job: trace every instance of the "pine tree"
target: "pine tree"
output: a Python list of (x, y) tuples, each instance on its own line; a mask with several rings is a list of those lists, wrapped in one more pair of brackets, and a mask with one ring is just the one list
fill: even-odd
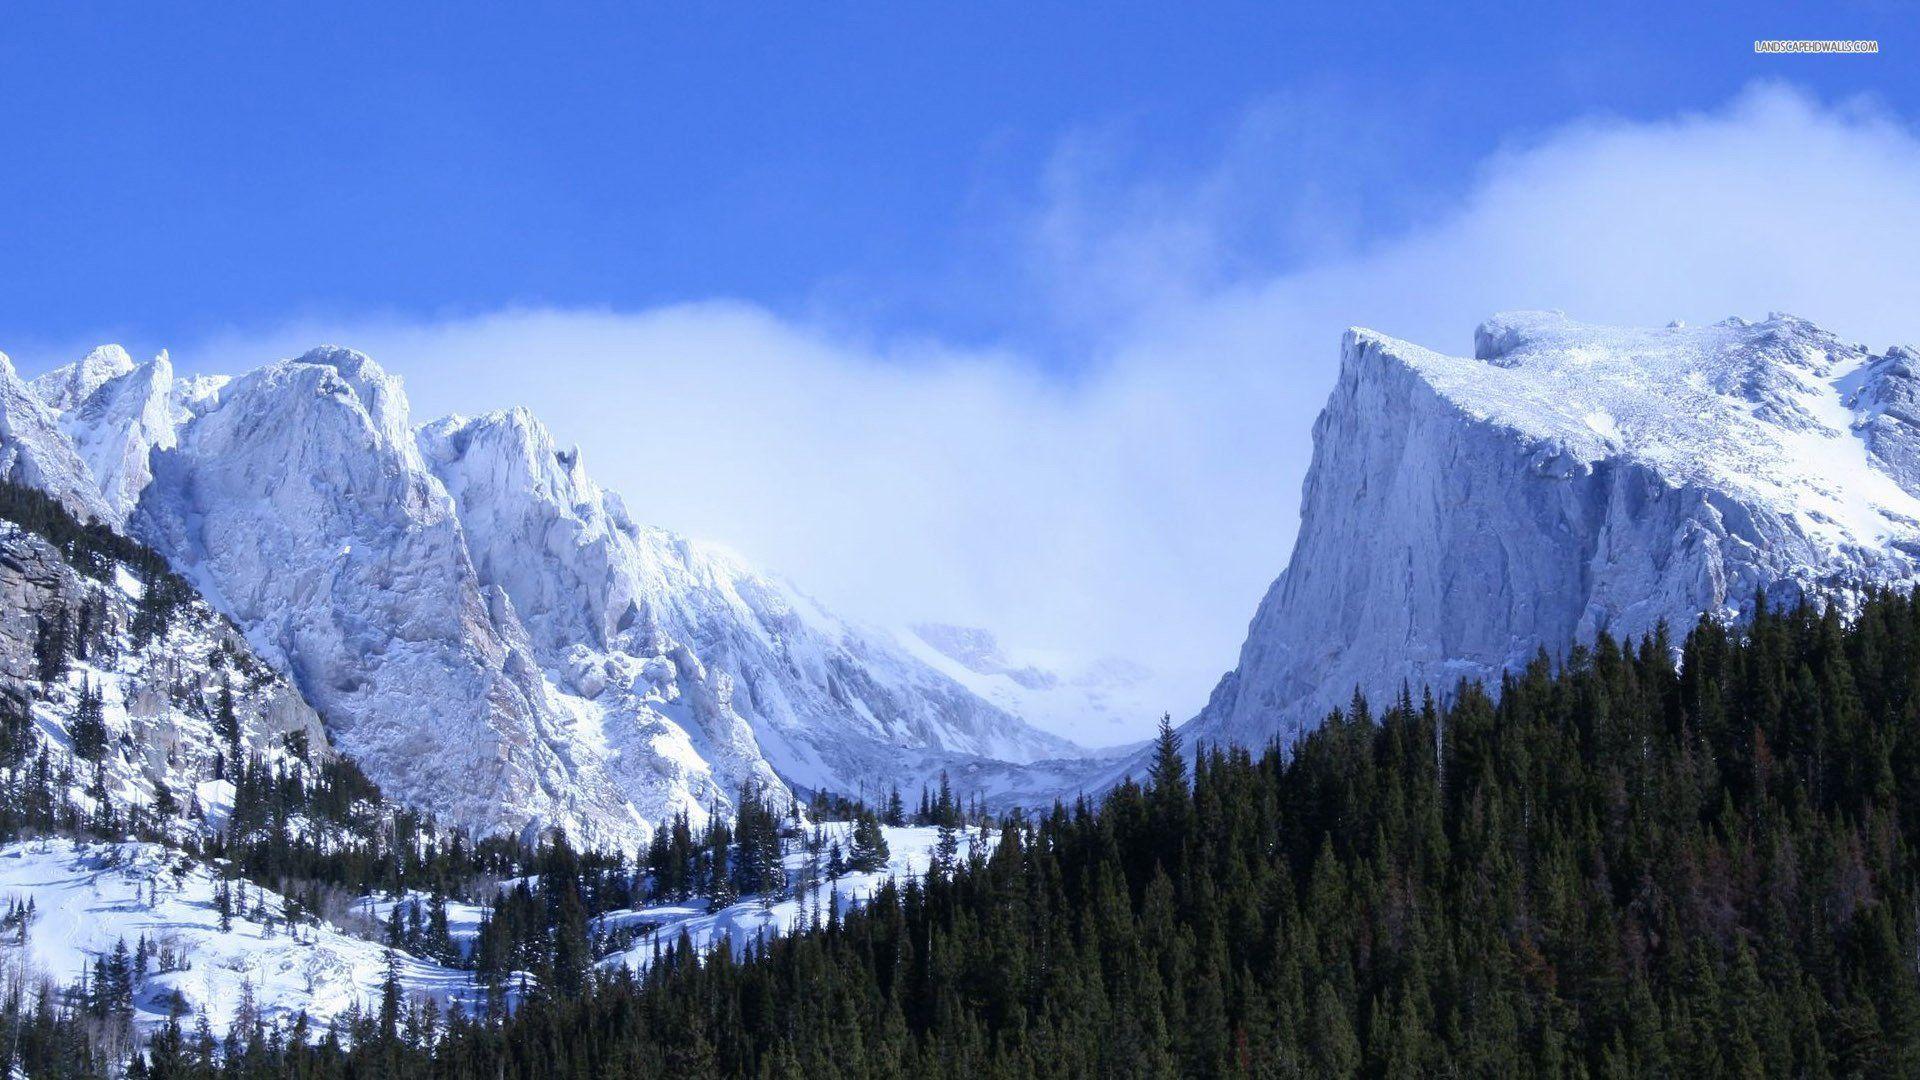
[(885, 867), (890, 857), (890, 850), (879, 822), (869, 812), (862, 811), (855, 819), (850, 840), (850, 850), (847, 865), (852, 870), (867, 872), (877, 871)]
[(75, 755), (91, 764), (100, 764), (106, 752), (108, 733), (105, 725), (103, 703), (99, 692), (90, 683), (82, 687), (75, 711), (70, 733)]
[[(371, 1076), (723, 1075), (1487, 1075), (1911, 1075), (1920, 1038), (1920, 880), (1907, 865), (1920, 840), (1909, 768), (1920, 756), (1920, 598), (1873, 596), (1850, 626), (1816, 609), (1765, 607), (1748, 630), (1704, 622), (1687, 636), (1680, 666), (1659, 641), (1598, 642), (1558, 665), (1543, 656), (1488, 690), (1467, 685), (1374, 709), (1362, 696), (1286, 749), (1183, 748), (1166, 717), (1147, 781), (1006, 822), (962, 862), (959, 827), (981, 816), (975, 796), (963, 814), (949, 782), (924, 796), (924, 820), (941, 828), (937, 873), (881, 884), (848, 910), (815, 901), (794, 933), (705, 954), (663, 932), (645, 974), (591, 976), (590, 958), (627, 943), (590, 940), (591, 915), (636, 904), (635, 865), (616, 854), (498, 839), (487, 867), (405, 818), (375, 848), (355, 849), (344, 827), (326, 857), (356, 863), (353, 890), (437, 898), (403, 903), (400, 935), (430, 950), (440, 938), (439, 889), (511, 876), (514, 885), (491, 893), (472, 962), (490, 1000), (485, 1016), (436, 1019), (395, 994), (389, 1022), (373, 1012), (310, 1044), (239, 1024), (228, 1061), (157, 1031), (149, 1074)], [(760, 794), (695, 830), (663, 827), (645, 861), (656, 894), (677, 878), (718, 901), (794, 834), (793, 809)], [(142, 946), (96, 958), (73, 1017), (51, 995), (17, 1062), (24, 1075), (95, 1074), (44, 1048), (116, 1014), (142, 973)], [(249, 826), (208, 843), (243, 884), (218, 886), (220, 904), (295, 865), (282, 841), (248, 841)], [(850, 847), (864, 862), (882, 818), (854, 801), (814, 794), (815, 819), (851, 820)], [(70, 798), (43, 753), (0, 806)], [(284, 778), (258, 765), (239, 765), (236, 783), (250, 805), (276, 803)], [(0, 915), (0, 932), (30, 923), (31, 903)], [(536, 987), (508, 1011), (507, 986)], [(808, 853), (834, 849), (816, 828)]]
[(60, 679), (67, 669), (70, 652), (67, 610), (63, 605), (56, 608), (51, 615), (36, 615), (36, 621), (35, 654), (37, 673), (42, 686), (50, 686)]
[(950, 875), (956, 869), (959, 844), (958, 831), (952, 824), (943, 822), (938, 826), (937, 837), (932, 859), (931, 873), (936, 876)]
[(219, 691), (214, 718), (214, 732), (226, 748), (226, 758), (237, 763), (241, 758), (241, 729), (230, 682), (223, 676)]
[(396, 1038), (402, 1003), (402, 990), (398, 972), (397, 953), (389, 947), (384, 954), (385, 972), (382, 983), (378, 1022), (380, 1039), (391, 1044)]

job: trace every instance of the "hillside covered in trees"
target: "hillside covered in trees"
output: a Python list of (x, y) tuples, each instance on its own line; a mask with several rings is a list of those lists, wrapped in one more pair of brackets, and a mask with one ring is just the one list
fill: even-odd
[(673, 952), (640, 977), (603, 969), (575, 994), (536, 993), (505, 1019), (388, 1017), (306, 1047), (264, 1034), (216, 1056), (164, 1035), (147, 1075), (534, 1077), (709, 1076), (1878, 1076), (1920, 1071), (1920, 983), (1915, 970), (1920, 889), (1912, 860), (1920, 817), (1920, 602), (1890, 595), (1872, 598), (1850, 625), (1834, 613), (1761, 611), (1745, 633), (1704, 623), (1687, 637), (1678, 666), (1664, 635), (1625, 647), (1605, 640), (1556, 667), (1544, 656), (1491, 695), (1466, 685), (1448, 707), (1403, 699), (1381, 710), (1358, 700), (1287, 755), (1204, 748), (1190, 767), (1167, 732), (1150, 776), (1091, 802), (1004, 824), (993, 855), (884, 890), (866, 909), (734, 957)]

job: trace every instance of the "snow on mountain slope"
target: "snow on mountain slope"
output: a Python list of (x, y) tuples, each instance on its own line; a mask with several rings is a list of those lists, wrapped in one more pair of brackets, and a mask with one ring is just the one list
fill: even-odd
[(603, 776), (600, 755), (577, 739), (570, 716), (555, 703), (506, 595), (477, 581), (453, 504), (418, 454), (399, 382), (363, 356), (340, 349), (318, 349), (296, 360), (272, 364), (228, 384), (181, 428), (175, 448), (154, 453), (155, 477), (142, 499), (133, 526), (243, 626), (258, 650), (284, 668), (327, 721), (332, 736), (390, 796), (483, 832), (564, 823), (601, 842), (636, 843), (645, 826)]
[[(167, 1021), (176, 992), (192, 1013), (205, 1012), (216, 1033), (224, 1036), (247, 999), (268, 1024), (289, 1020), (302, 1011), (321, 1026), (357, 1005), (363, 1010), (377, 1008), (386, 971), (386, 948), (318, 922), (286, 926), (284, 899), (269, 891), (236, 884), (236, 910), (229, 930), (221, 931), (215, 899), (218, 877), (209, 867), (156, 844), (87, 844), (62, 838), (0, 845), (0, 904), (32, 901), (36, 913), (21, 932), (10, 929), (0, 940), (0, 955), (17, 956), (63, 985), (76, 985), (98, 959), (109, 957), (122, 942), (132, 952), (144, 936), (155, 951), (134, 997), (136, 1025), (149, 1030)], [(432, 996), (444, 1006), (456, 1000), (471, 1011), (479, 1004), (469, 974), (399, 953), (395, 965), (406, 994)]]
[(111, 521), (115, 514), (100, 494), (87, 465), (59, 430), (56, 415), (18, 375), (9, 359), (0, 352), (0, 479), (41, 489), (56, 498), (82, 521), (94, 518)]
[(1362, 329), (1347, 333), (1337, 386), (1314, 428), (1315, 454), (1304, 486), (1301, 529), (1290, 562), (1259, 606), (1239, 660), (1186, 731), (1188, 738), (1253, 744), (1290, 739), (1361, 689), (1377, 699), (1407, 684), (1448, 689), (1460, 678), (1490, 679), (1544, 648), (1560, 652), (1599, 633), (1642, 638), (1664, 620), (1680, 635), (1701, 614), (1736, 619), (1759, 591), (1782, 603), (1811, 592), (1847, 604), (1868, 586), (1912, 584), (1920, 558), (1920, 434), (1914, 354), (1898, 348), (1877, 356), (1793, 317), (1647, 331), (1587, 326), (1554, 313), (1501, 315), (1479, 328), (1473, 359), (1446, 356)]
[(914, 625), (904, 644), (914, 656), (1009, 713), (1045, 731), (1092, 747), (1136, 738), (1157, 714), (1149, 700), (1150, 672), (1136, 663), (1111, 657), (1063, 668), (1008, 658), (990, 630), (936, 623)]

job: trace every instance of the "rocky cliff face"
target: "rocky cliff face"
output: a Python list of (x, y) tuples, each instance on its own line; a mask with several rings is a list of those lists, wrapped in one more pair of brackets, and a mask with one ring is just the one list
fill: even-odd
[(60, 410), (59, 425), (89, 469), (97, 491), (110, 512), (112, 524), (124, 525), (152, 478), (151, 455), (156, 450), (169, 450), (174, 444), (176, 417), (170, 398), (175, 381), (169, 358), (164, 352), (150, 362), (127, 369), (95, 384), (77, 401), (61, 410), (59, 403), (71, 397), (93, 380), (81, 378), (86, 370), (83, 362), (72, 378), (81, 384), (77, 389), (71, 381), (47, 396), (49, 404)]
[(1920, 558), (1920, 450), (1914, 356), (1899, 348), (1879, 357), (1793, 317), (1661, 330), (1623, 330), (1582, 325), (1552, 313), (1499, 316), (1479, 329), (1474, 358), (1449, 357), (1364, 330), (1348, 332), (1337, 387), (1314, 429), (1315, 453), (1304, 487), (1301, 531), (1286, 569), (1258, 607), (1239, 660), (1186, 731), (1189, 739), (1253, 744), (1290, 739), (1360, 690), (1377, 699), (1407, 686), (1447, 691), (1461, 678), (1492, 679), (1544, 648), (1558, 653), (1601, 632), (1643, 638), (1665, 620), (1679, 636), (1702, 614), (1735, 619), (1761, 594), (1787, 603), (1810, 591), (1846, 604), (1868, 586), (1912, 584)]
[(216, 403), (182, 425), (175, 448), (153, 454), (154, 479), (143, 495), (132, 526), (244, 627), (260, 651), (285, 670), (327, 720), (335, 739), (390, 796), (479, 830), (519, 829), (535, 823), (571, 823), (605, 840), (632, 839), (633, 815), (591, 772), (592, 761), (569, 768), (569, 735), (506, 597), (478, 583), (452, 503), (418, 455), (399, 383), (358, 353), (325, 349), (255, 371), (225, 387)]
[[(238, 629), (184, 587), (156, 576), (151, 565), (132, 565), (92, 552), (77, 554), (9, 521), (0, 520), (0, 709), (30, 717), (33, 748), (26, 752), (27, 761), (44, 749), (53, 773), (74, 776), (72, 794), (84, 806), (104, 792), (119, 811), (172, 802), (183, 817), (171, 824), (190, 829), (189, 814), (217, 823), (231, 802), (232, 785), (221, 777), (234, 752), (218, 728), (223, 702), (231, 705), (241, 753), (276, 764), (318, 761), (333, 753), (318, 716), (287, 681), (254, 653)], [(75, 722), (87, 697), (95, 698), (106, 735), (100, 784), (94, 785), (94, 766), (74, 754)]]

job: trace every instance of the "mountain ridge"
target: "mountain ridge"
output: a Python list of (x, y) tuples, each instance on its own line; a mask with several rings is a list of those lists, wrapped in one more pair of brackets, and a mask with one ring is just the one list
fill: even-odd
[(567, 828), (582, 839), (634, 848), (674, 813), (726, 812), (742, 788), (867, 790), (928, 785), (943, 770), (1072, 754), (1073, 744), (1030, 728), (876, 632), (840, 620), (794, 589), (668, 531), (640, 526), (524, 408), (414, 425), (400, 379), (351, 349), (326, 345), (235, 377), (176, 378), (166, 355), (140, 365), (112, 346), (25, 383), (0, 371), (0, 414), (11, 473), (57, 493), (79, 514), (125, 529), (162, 552), (324, 714), (336, 741), (389, 794), (481, 832)]

